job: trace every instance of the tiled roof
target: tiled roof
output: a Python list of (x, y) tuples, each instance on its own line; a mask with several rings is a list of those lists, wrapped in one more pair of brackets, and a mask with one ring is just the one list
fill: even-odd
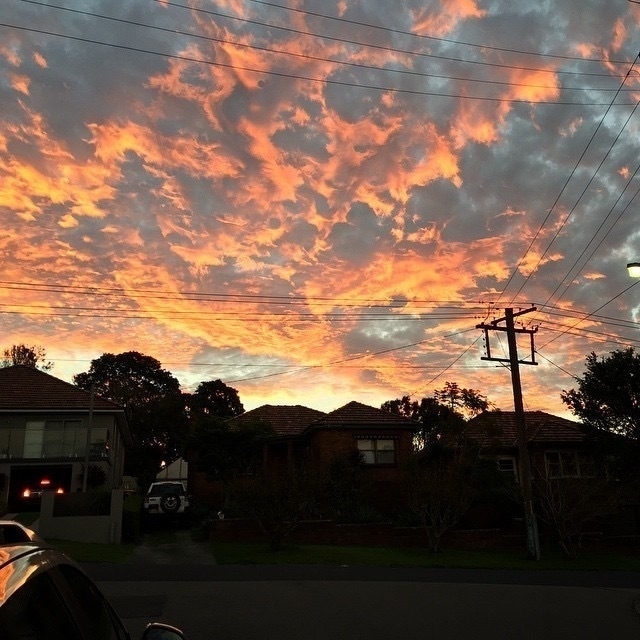
[[(0, 369), (0, 411), (4, 412), (45, 411), (89, 411), (91, 402), (90, 393), (40, 370), (24, 365), (16, 365)], [(123, 408), (117, 404), (95, 395), (92, 408), (97, 411), (105, 411), (122, 412)]]
[(417, 426), (415, 422), (405, 417), (353, 401), (340, 408), (324, 416), (313, 423), (309, 428), (324, 428), (377, 427), (413, 429)]
[(270, 425), (277, 436), (294, 436), (303, 432), (312, 422), (325, 415), (323, 412), (299, 405), (264, 405), (229, 420), (232, 425), (237, 426), (259, 423)]
[[(583, 427), (580, 423), (540, 411), (527, 411), (525, 415), (525, 428), (528, 442), (535, 444), (566, 444), (583, 442), (586, 438)], [(465, 429), (468, 436), (472, 438), (482, 446), (505, 447), (517, 447), (517, 429), (515, 412), (496, 411), (482, 414), (470, 420)]]

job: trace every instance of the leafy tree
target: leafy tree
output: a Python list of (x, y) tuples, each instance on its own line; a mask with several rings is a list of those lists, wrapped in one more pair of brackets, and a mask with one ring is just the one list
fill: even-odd
[(261, 423), (247, 424), (234, 428), (217, 416), (201, 416), (195, 419), (195, 426), (187, 447), (189, 459), (193, 461), (197, 470), (204, 472), (210, 480), (216, 480), (222, 483), (224, 494), (224, 509), (228, 508), (233, 487), (239, 477), (255, 474), (262, 455), (263, 442), (274, 434), (272, 428)]
[(402, 398), (386, 402), (381, 406), (382, 409), (415, 420), (417, 425), (414, 435), (414, 445), (417, 450), (427, 449), (435, 446), (445, 433), (458, 432), (464, 420), (460, 414), (433, 398), (423, 398), (419, 401), (411, 401), (410, 396), (403, 396)]
[(97, 395), (122, 405), (130, 415), (151, 402), (166, 396), (180, 393), (179, 381), (169, 372), (163, 369), (159, 361), (153, 358), (134, 351), (116, 354), (106, 353), (92, 361), (88, 372), (74, 375), (74, 383), (79, 387), (89, 391), (93, 387)]
[(460, 388), (457, 383), (446, 382), (444, 388), (435, 391), (434, 396), (438, 402), (467, 417), (472, 417), (489, 409), (492, 405), (484, 396), (474, 389)]
[(23, 365), (39, 369), (43, 371), (50, 371), (54, 366), (51, 361), (46, 361), (46, 353), (44, 347), (35, 345), (29, 346), (24, 344), (20, 344), (4, 350), (3, 355), (3, 359), (0, 363), (1, 368), (16, 365)]
[(598, 430), (624, 435), (640, 441), (640, 355), (631, 348), (610, 352), (608, 356), (600, 358), (593, 352), (587, 356), (585, 373), (582, 378), (576, 378), (578, 389), (562, 390), (561, 399), (583, 423)]
[(187, 416), (184, 396), (181, 392), (178, 380), (169, 372), (163, 369), (159, 361), (134, 351), (116, 355), (107, 353), (92, 361), (89, 371), (74, 376), (75, 385), (86, 390), (93, 388), (96, 394), (119, 404), (125, 408), (134, 443), (133, 449), (129, 450), (125, 458), (125, 473), (145, 477), (160, 468), (161, 462), (173, 460), (181, 454), (187, 434)]
[(450, 435), (462, 433), (466, 417), (475, 415), (493, 406), (483, 395), (472, 389), (461, 388), (455, 383), (446, 382), (443, 389), (435, 391), (434, 397), (425, 397), (418, 401), (413, 400), (408, 396), (386, 402), (380, 407), (384, 410), (413, 419), (418, 423), (415, 435), (415, 442), (417, 450), (435, 446), (445, 434)]
[(162, 462), (169, 463), (175, 460), (184, 454), (189, 436), (189, 420), (187, 415), (185, 395), (179, 393), (175, 393), (151, 400), (145, 407), (136, 411), (132, 420), (132, 430), (134, 434), (134, 448), (127, 453), (131, 465), (135, 464), (139, 469), (150, 470), (154, 477)]
[(189, 398), (190, 409), (194, 414), (199, 413), (206, 415), (217, 416), (223, 418), (228, 418), (240, 415), (244, 412), (244, 408), (240, 400), (237, 390), (225, 384), (219, 379), (213, 381), (201, 382), (194, 393)]

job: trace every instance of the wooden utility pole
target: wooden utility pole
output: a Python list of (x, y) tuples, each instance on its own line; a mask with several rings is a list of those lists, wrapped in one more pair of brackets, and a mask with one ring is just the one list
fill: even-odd
[[(481, 324), (476, 327), (483, 329), (485, 333), (487, 356), (481, 359), (506, 363), (510, 366), (512, 383), (519, 455), (519, 473), (523, 496), (525, 521), (527, 537), (527, 549), (529, 557), (538, 560), (540, 556), (540, 551), (536, 517), (533, 502), (533, 494), (531, 464), (528, 449), (519, 364), (536, 365), (533, 337), (537, 329), (516, 328), (514, 321), (515, 317), (535, 311), (535, 307), (513, 313), (513, 308), (505, 308), (505, 316), (493, 321), (489, 324)], [(489, 339), (489, 331), (504, 331), (507, 335), (509, 351), (509, 358), (492, 357)], [(520, 360), (518, 356), (516, 334), (528, 334), (530, 338), (530, 345), (531, 351), (529, 360)]]
[(90, 459), (91, 437), (94, 407), (95, 385), (92, 383), (90, 394), (89, 415), (88, 419), (85, 449), (84, 471), (83, 476), (83, 483), (82, 492), (87, 493), (88, 483), (89, 463)]

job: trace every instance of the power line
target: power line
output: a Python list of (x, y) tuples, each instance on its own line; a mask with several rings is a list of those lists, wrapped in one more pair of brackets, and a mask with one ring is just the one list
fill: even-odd
[[(559, 106), (603, 106), (608, 103), (531, 99), (525, 99), (494, 96), (477, 96), (460, 93), (450, 93), (435, 91), (431, 91), (343, 81), (330, 78), (321, 78), (292, 73), (261, 69), (195, 57), (184, 54), (167, 53), (130, 45), (121, 44), (85, 37), (69, 35), (45, 29), (41, 29), (0, 22), (0, 27), (7, 28), (80, 42), (113, 48), (121, 50), (218, 67), (250, 72), (288, 79), (301, 80), (354, 88), (414, 95), (436, 97), (451, 99), (463, 99), (504, 103), (523, 104), (539, 104)], [(529, 68), (464, 60), (458, 60), (469, 64), (480, 64), (505, 68), (526, 70)], [(422, 54), (413, 52), (413, 55), (423, 55), (431, 57), (439, 57), (432, 54)], [(555, 71), (545, 70), (551, 73), (561, 73), (560, 69)], [(528, 69), (542, 72), (545, 69)], [(610, 75), (598, 74), (604, 77), (611, 77)], [(35, 0), (22, 0), (26, 2), (32, 2)], [(376, 45), (365, 45), (376, 48)], [(388, 69), (379, 69), (384, 71)]]
[[(418, 52), (337, 37), (324, 34), (320, 34), (263, 22), (206, 9), (188, 6), (165, 0), (152, 0), (157, 3), (211, 16), (220, 17), (253, 25), (290, 32), (296, 35), (303, 35), (316, 37), (345, 44), (361, 46), (390, 52), (455, 62), (515, 70), (532, 71), (548, 73), (560, 73), (606, 77), (612, 77), (611, 74), (593, 73), (577, 73), (573, 71), (556, 70), (507, 64), (457, 58), (430, 53)], [(538, 56), (544, 58), (569, 60), (576, 62), (609, 63), (613, 64), (628, 65), (630, 61), (616, 61), (604, 59), (579, 58), (559, 55), (519, 51), (479, 44), (473, 44), (418, 34), (411, 32), (397, 30), (382, 26), (319, 14), (304, 10), (291, 8), (290, 10), (313, 16), (318, 16), (363, 27), (380, 29), (390, 33), (397, 33), (414, 37), (427, 39), (484, 49), (505, 53), (514, 53)], [(270, 5), (275, 7), (286, 8), (279, 5)], [(271, 3), (261, 2), (266, 5)]]
[[(190, 32), (172, 28), (163, 27), (88, 11), (49, 4), (35, 0), (22, 0), (27, 3), (76, 14), (167, 33), (173, 36), (182, 36), (268, 53), (272, 54), (289, 56), (294, 58), (334, 64), (401, 75), (423, 78), (432, 78), (502, 86), (536, 88), (557, 89), (557, 85), (544, 85), (528, 83), (510, 82), (432, 73), (401, 69), (389, 68), (354, 62), (277, 49)], [(616, 88), (592, 87), (572, 87), (562, 86), (563, 91), (587, 91), (613, 92)], [(606, 74), (601, 74), (605, 78), (616, 77)], [(572, 75), (583, 75), (578, 72), (572, 72)]]
[[(544, 219), (512, 273), (503, 289), (504, 293), (518, 272), (526, 257), (531, 251), (533, 246), (552, 215), (569, 184), (575, 175), (588, 150), (610, 111), (613, 107), (614, 103), (626, 80), (629, 76), (640, 54), (638, 54), (632, 63), (613, 98), (601, 118), (566, 180)], [(512, 301), (516, 299), (532, 276), (536, 271), (541, 262), (575, 210), (576, 204), (570, 210), (544, 251), (540, 256), (535, 264), (514, 296), (512, 296)]]

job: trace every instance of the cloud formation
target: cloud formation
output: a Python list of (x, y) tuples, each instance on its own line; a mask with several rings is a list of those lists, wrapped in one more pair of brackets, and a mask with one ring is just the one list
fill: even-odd
[[(636, 228), (640, 68), (636, 60), (640, 29), (640, 6), (623, 0), (533, 4), (475, 0), (326, 2), (312, 10), (303, 2), (268, 3), (255, 0), (107, 2), (61, 3), (9, 0), (0, 19), (0, 247), (4, 256), (0, 292), (4, 348), (19, 343), (44, 345), (56, 375), (69, 379), (102, 353), (136, 350), (156, 358), (190, 390), (201, 381), (219, 378), (236, 388), (247, 409), (266, 403), (301, 404), (328, 411), (354, 399), (376, 406), (400, 395), (426, 396), (450, 380), (479, 391), (504, 410), (512, 407), (510, 377), (504, 367), (480, 359), (487, 353), (478, 324), (502, 317), (506, 308), (537, 308), (519, 319), (536, 332), (538, 366), (522, 370), (526, 407), (565, 412), (558, 393), (575, 385), (587, 355), (637, 345), (640, 291), (626, 275), (626, 262), (640, 259), (639, 232)], [(504, 354), (504, 341), (493, 335), (492, 352)]]

